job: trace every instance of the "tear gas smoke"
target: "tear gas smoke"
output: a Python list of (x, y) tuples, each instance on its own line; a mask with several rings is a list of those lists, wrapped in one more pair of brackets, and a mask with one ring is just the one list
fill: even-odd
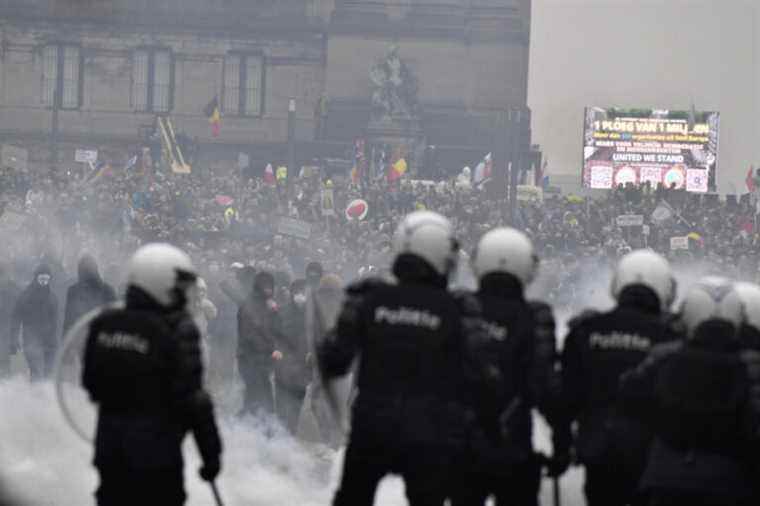
[[(93, 449), (67, 426), (57, 404), (53, 385), (49, 382), (30, 384), (23, 375), (0, 382), (0, 405), (5, 407), (0, 422), (0, 468), (8, 492), (18, 499), (13, 504), (69, 506), (93, 503), (92, 494), (97, 486), (97, 475), (91, 463)], [(223, 470), (218, 482), (227, 505), (308, 506), (328, 505), (339, 480), (343, 454), (323, 447), (309, 447), (293, 439), (278, 425), (270, 420), (249, 418), (239, 419), (222, 414), (220, 426), (225, 446)], [(196, 476), (200, 461), (192, 439), (188, 436), (184, 446), (186, 487), (189, 506), (212, 504), (209, 487)], [(376, 504), (386, 506), (406, 505), (401, 479), (390, 477), (382, 482), (376, 497)], [(67, 384), (67, 402), (78, 420), (92, 419), (92, 407), (82, 391)], [(580, 470), (573, 470), (562, 479), (564, 505), (582, 505), (580, 491)], [(550, 452), (549, 431), (540, 420), (535, 437), (537, 447), (545, 452)], [(551, 504), (551, 483), (545, 479), (542, 489), (542, 504)], [(24, 365), (20, 357), (15, 360), (16, 372), (23, 372)]]
[[(92, 494), (97, 485), (97, 475), (91, 465), (92, 447), (84, 443), (66, 424), (56, 402), (53, 386), (49, 383), (31, 384), (21, 375), (0, 383), (0, 403), (4, 408), (0, 423), (0, 467), (3, 481), (13, 494), (29, 504), (65, 506), (92, 503)], [(329, 504), (340, 476), (342, 454), (323, 447), (308, 447), (290, 437), (277, 425), (268, 420), (231, 418), (222, 408), (220, 417), (225, 446), (223, 471), (218, 482), (227, 505), (233, 506), (246, 504), (315, 506)], [(602, 267), (598, 260), (585, 260), (576, 266), (580, 273), (573, 287), (573, 304), (555, 304), (558, 338), (565, 338), (567, 319), (584, 308), (607, 309), (613, 304), (609, 291), (612, 275), (611, 269)], [(212, 504), (211, 491), (196, 475), (200, 462), (192, 439), (188, 438), (185, 445), (186, 466), (185, 470), (188, 505)], [(582, 505), (582, 470), (574, 468), (561, 479), (563, 505)], [(404, 505), (403, 483), (396, 477), (382, 481), (375, 503), (384, 506)], [(91, 417), (92, 407), (81, 390), (69, 383), (66, 391), (75, 416), (81, 419)], [(675, 267), (680, 293), (707, 271), (700, 265)], [(551, 265), (545, 265), (529, 291), (530, 297), (545, 298), (549, 282), (547, 278)], [(550, 452), (550, 432), (539, 417), (534, 439), (537, 449)], [(460, 285), (471, 287), (474, 282), (463, 261), (460, 267)], [(541, 495), (542, 504), (552, 504), (550, 480), (543, 480)], [(24, 367), (17, 356), (15, 369), (20, 370)]]
[[(61, 506), (93, 504), (92, 494), (97, 486), (97, 474), (91, 465), (92, 447), (84, 443), (65, 423), (55, 401), (51, 383), (30, 384), (24, 379), (18, 377), (12, 380), (0, 382), (0, 405), (4, 406), (0, 424), (2, 478), (10, 493), (19, 499), (18, 504)], [(223, 470), (218, 482), (226, 504), (230, 506), (256, 504), (271, 506), (324, 506), (329, 504), (340, 475), (342, 455), (327, 449), (307, 448), (266, 421), (249, 419), (237, 420), (223, 417), (221, 425), (225, 446)], [(189, 506), (212, 504), (211, 493), (207, 485), (198, 478), (196, 472), (200, 463), (193, 441), (189, 437), (184, 445), (186, 486)], [(388, 478), (382, 482), (375, 503), (384, 506), (406, 505), (402, 482), (397, 478)], [(574, 470), (562, 479), (564, 505), (582, 505), (580, 493), (580, 471)], [(549, 451), (547, 431), (541, 426), (536, 440), (544, 451)], [(551, 504), (550, 482), (545, 481), (542, 488), (542, 504)], [(91, 409), (82, 398), (81, 410)], [(274, 428), (274, 436), (270, 438), (264, 434)]]

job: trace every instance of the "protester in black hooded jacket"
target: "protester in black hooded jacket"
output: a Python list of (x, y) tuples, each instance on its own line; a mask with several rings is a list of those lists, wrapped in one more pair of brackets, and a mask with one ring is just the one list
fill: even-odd
[(83, 255), (78, 265), (78, 282), (68, 288), (66, 295), (66, 302), (64, 316), (63, 333), (67, 332), (80, 318), (92, 310), (115, 300), (116, 296), (113, 288), (102, 280), (95, 259), (89, 255)]
[(238, 356), (239, 371), (245, 385), (245, 392), (243, 412), (255, 413), (257, 409), (264, 409), (265, 412), (274, 413), (273, 382), (274, 363), (283, 357), (277, 347), (281, 332), (281, 324), (279, 308), (274, 300), (274, 278), (269, 272), (259, 272), (254, 279), (253, 290), (240, 307), (238, 313)]
[(58, 302), (51, 290), (51, 285), (52, 278), (50, 269), (44, 263), (35, 270), (33, 279), (23, 292), (16, 303), (12, 315), (10, 336), (11, 353), (15, 353), (18, 348), (19, 336), (21, 331), (23, 336), (23, 351), (29, 367), (32, 380), (38, 380), (44, 378), (51, 372), (58, 344), (56, 337), (58, 314)]
[(306, 266), (305, 273), (306, 284), (313, 290), (317, 289), (324, 274), (324, 270), (322, 265), (318, 262), (312, 261)]
[(10, 270), (7, 265), (0, 264), (0, 378), (2, 378), (10, 373), (10, 363), (11, 341), (9, 332), (14, 305), (19, 296), (20, 290), (12, 280), (10, 276)]

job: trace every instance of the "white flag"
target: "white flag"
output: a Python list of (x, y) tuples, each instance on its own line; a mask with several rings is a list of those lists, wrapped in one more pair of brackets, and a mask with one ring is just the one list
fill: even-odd
[(675, 211), (667, 202), (663, 200), (657, 206), (653, 212), (652, 211), (651, 219), (655, 224), (660, 225), (665, 222), (671, 219), (675, 216)]
[(478, 185), (484, 182), (491, 177), (492, 169), (492, 154), (488, 153), (483, 159), (476, 167), (475, 172), (473, 178), (473, 184)]

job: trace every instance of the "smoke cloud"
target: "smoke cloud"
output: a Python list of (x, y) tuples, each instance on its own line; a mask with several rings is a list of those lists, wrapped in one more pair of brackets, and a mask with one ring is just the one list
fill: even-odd
[[(0, 405), (5, 406), (0, 421), (0, 467), (7, 490), (16, 499), (12, 504), (29, 505), (73, 506), (93, 503), (92, 494), (97, 486), (97, 474), (91, 465), (92, 447), (85, 443), (66, 425), (57, 405), (52, 383), (31, 384), (23, 378), (0, 382)], [(271, 506), (324, 506), (329, 504), (340, 476), (343, 455), (326, 449), (307, 448), (267, 421), (250, 419), (238, 420), (222, 416), (221, 425), (225, 446), (223, 469), (218, 484), (226, 504), (230, 506), (257, 504)], [(188, 493), (188, 506), (207, 506), (213, 501), (209, 487), (196, 476), (200, 463), (192, 438), (187, 438), (184, 448), (186, 489)], [(403, 484), (399, 478), (390, 477), (382, 482), (375, 503), (384, 506), (406, 506)], [(563, 503), (570, 506), (583, 504), (580, 493), (581, 471), (573, 470), (562, 479)], [(546, 452), (550, 449), (548, 432), (541, 422), (535, 437), (539, 447)], [(542, 488), (542, 504), (551, 504), (551, 485), (546, 479)], [(91, 408), (81, 396), (80, 404), (74, 407), (86, 414)], [(273, 429), (274, 437), (265, 435)]]

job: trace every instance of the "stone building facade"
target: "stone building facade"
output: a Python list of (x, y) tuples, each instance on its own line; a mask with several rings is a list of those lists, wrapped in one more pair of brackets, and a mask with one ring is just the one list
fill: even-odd
[[(373, 1), (315, 0), (1, 0), (0, 15), (0, 141), (30, 148), (30, 164), (54, 166), (72, 161), (74, 147), (120, 152), (139, 144), (157, 115), (169, 115), (179, 131), (196, 140), (208, 157), (236, 157), (238, 152), (249, 152), (255, 161), (284, 159), (287, 151), (288, 102), (296, 99), (295, 132), (299, 162), (350, 153), (354, 139), (365, 134), (370, 112), (370, 67), (394, 43), (419, 82), (420, 123), (426, 144), (437, 145), (441, 165), (472, 163), (488, 151), (504, 152), (509, 135), (523, 155), (530, 150), (530, 112), (527, 108), (528, 49), (531, 0), (403, 0)], [(221, 135), (213, 137), (203, 108), (216, 97), (222, 112)]]

